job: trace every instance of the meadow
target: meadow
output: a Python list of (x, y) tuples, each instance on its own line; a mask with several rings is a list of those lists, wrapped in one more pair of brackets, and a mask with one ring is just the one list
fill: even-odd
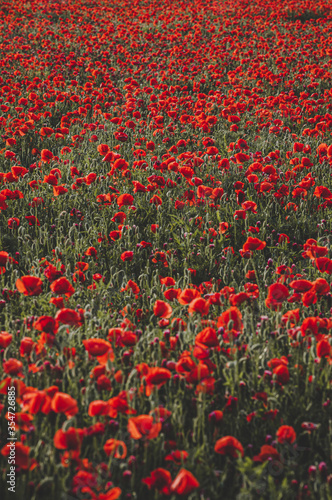
[(332, 297), (331, 293), (332, 185), (332, 1), (324, 0), (247, 1), (99, 0), (6, 0), (0, 6), (0, 439), (1, 498), (37, 500), (275, 500), (332, 499)]

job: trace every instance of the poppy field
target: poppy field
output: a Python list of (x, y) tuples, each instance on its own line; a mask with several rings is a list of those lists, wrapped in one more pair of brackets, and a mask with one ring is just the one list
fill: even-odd
[(291, 0), (254, 2), (242, 0), (176, 2), (172, 0), (57, 0), (3, 1), (0, 6), (0, 407), (1, 416), (0, 455), (1, 499), (58, 500), (250, 500), (332, 499), (332, 285), (332, 1)]

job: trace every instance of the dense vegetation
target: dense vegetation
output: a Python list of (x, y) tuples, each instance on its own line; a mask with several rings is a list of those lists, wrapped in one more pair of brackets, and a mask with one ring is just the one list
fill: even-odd
[[(175, 2), (170, 0), (116, 1), (89, 0), (10, 2), (0, 3), (0, 221), (1, 475), (3, 498), (76, 500), (155, 499), (227, 500), (332, 499), (331, 367), (332, 357), (331, 234), (332, 176), (331, 2), (290, 1), (253, 3), (246, 0)], [(8, 438), (15, 429), (15, 493), (7, 488), (10, 454)]]

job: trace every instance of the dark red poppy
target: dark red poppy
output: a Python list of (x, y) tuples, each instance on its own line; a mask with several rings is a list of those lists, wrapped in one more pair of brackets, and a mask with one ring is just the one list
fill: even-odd
[(269, 445), (263, 445), (261, 448), (259, 455), (254, 456), (253, 460), (256, 462), (264, 462), (270, 459), (278, 461), (280, 460), (280, 456), (277, 450), (273, 447)]
[(275, 283), (271, 285), (270, 285), (268, 289), (268, 293), (267, 297), (265, 301), (266, 306), (274, 310), (278, 310), (281, 308), (282, 304), (287, 298), (289, 295), (289, 291), (287, 287), (281, 283)]
[(44, 315), (46, 316), (41, 316), (34, 322), (33, 327), (37, 330), (43, 332), (50, 333), (55, 335), (57, 333), (58, 329), (58, 323), (52, 316), (48, 316)]
[(230, 456), (236, 459), (239, 455), (244, 456), (244, 452), (242, 444), (235, 438), (232, 436), (225, 436), (217, 441), (214, 448), (217, 453), (222, 455), (226, 455)]
[(153, 391), (154, 386), (159, 390), (171, 377), (171, 371), (165, 368), (157, 367), (153, 367), (155, 368), (150, 368), (148, 372), (145, 377), (146, 385), (146, 395), (149, 396)]
[[(19, 467), (24, 470), (30, 469), (31, 471), (37, 464), (37, 460), (29, 458), (30, 451), (29, 447), (22, 444), (21, 442), (17, 441), (15, 444), (15, 465)], [(10, 447), (6, 444), (1, 450), (1, 454), (5, 457), (9, 457), (10, 453)]]
[(252, 237), (248, 237), (246, 242), (245, 242), (243, 246), (243, 250), (244, 252), (248, 251), (263, 250), (266, 246), (266, 242), (264, 241), (262, 241), (257, 238)]
[(76, 451), (80, 450), (83, 439), (86, 433), (83, 429), (71, 427), (66, 431), (60, 429), (56, 432), (53, 439), (55, 448), (63, 450), (67, 450)]
[(52, 152), (46, 149), (42, 149), (40, 155), (41, 153), (41, 161), (49, 163), (51, 159), (52, 160), (54, 156)]
[(149, 477), (142, 479), (142, 483), (146, 484), (150, 489), (152, 488), (157, 490), (161, 493), (165, 495), (170, 495), (170, 486), (172, 482), (171, 476), (170, 472), (165, 469), (161, 468), (157, 468), (151, 472)]
[(330, 275), (332, 275), (332, 260), (326, 257), (319, 257), (315, 259), (315, 264), (317, 268), (320, 272), (324, 272)]

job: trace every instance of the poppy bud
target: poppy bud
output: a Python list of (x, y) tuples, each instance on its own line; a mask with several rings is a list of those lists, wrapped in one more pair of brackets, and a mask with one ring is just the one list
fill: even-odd
[(267, 444), (271, 444), (272, 440), (272, 436), (270, 435), (266, 435), (265, 439), (265, 443)]
[(313, 478), (314, 479), (316, 475), (316, 466), (311, 465), (310, 467), (309, 465), (308, 471), (309, 477)]
[(124, 480), (129, 482), (130, 481), (132, 476), (132, 472), (129, 470), (127, 470), (123, 472), (123, 478)]
[(326, 480), (327, 474), (327, 466), (325, 462), (320, 462), (318, 467), (322, 478), (325, 480)]

